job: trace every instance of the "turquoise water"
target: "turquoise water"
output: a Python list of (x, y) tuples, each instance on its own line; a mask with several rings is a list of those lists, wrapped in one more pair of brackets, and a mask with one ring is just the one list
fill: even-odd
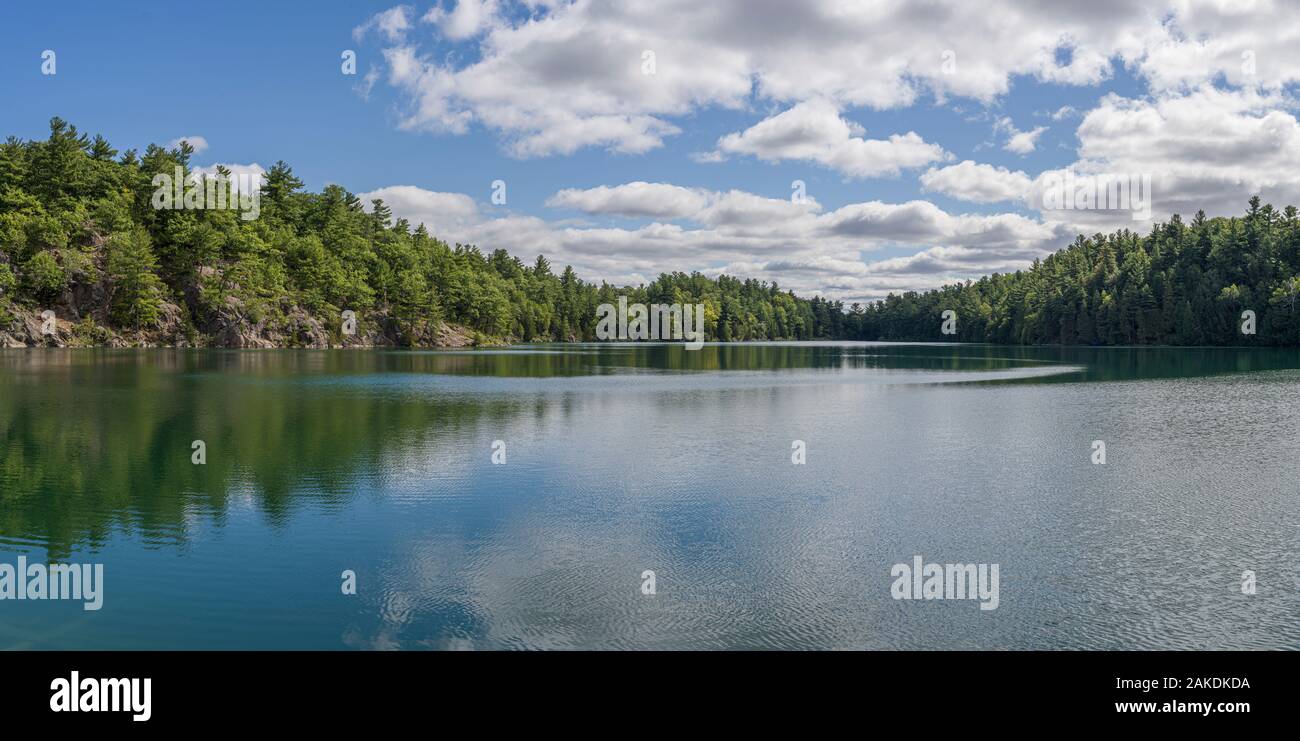
[[(76, 601), (0, 600), (0, 648), (868, 648), (1300, 648), (1300, 351), (1270, 349), (1078, 349), (864, 343), (710, 344), (696, 353), (671, 345), (544, 345), (473, 351), (0, 350), (0, 561), (103, 563), (103, 608), (88, 612)], [(999, 564), (1001, 597), (994, 611), (969, 600), (895, 600), (890, 568), (917, 555), (934, 562)], [(1106, 465), (1091, 463), (1095, 439), (1106, 442)], [(194, 440), (206, 443), (206, 465), (191, 462)], [(356, 573), (356, 595), (341, 593), (345, 570)], [(794, 440), (805, 443), (806, 464), (791, 464)], [(1255, 572), (1256, 594), (1242, 594), (1243, 571)], [(655, 594), (642, 594), (644, 571), (655, 573)], [(504, 444), (505, 464), (493, 464), (494, 440)]]

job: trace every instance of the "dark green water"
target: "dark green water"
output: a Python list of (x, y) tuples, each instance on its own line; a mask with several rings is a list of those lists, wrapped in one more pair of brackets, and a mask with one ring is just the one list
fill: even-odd
[[(1300, 351), (1251, 349), (1077, 349), (854, 343), (709, 345), (697, 352), (661, 345), (576, 345), (465, 352), (0, 350), (0, 561), (104, 563), (103, 609), (91, 612), (72, 601), (0, 601), (0, 648), (1300, 648)], [(927, 561), (999, 564), (1001, 597), (996, 611), (962, 600), (893, 600), (890, 568), (921, 553)], [(807, 464), (791, 465), (791, 441), (806, 442)], [(341, 594), (342, 571), (356, 571), (358, 594)], [(1093, 440), (1106, 441), (1106, 465), (1090, 462)], [(190, 462), (195, 439), (207, 443), (206, 466)], [(644, 570), (656, 572), (656, 595), (641, 594)], [(1245, 570), (1256, 572), (1257, 594), (1241, 593)], [(492, 464), (494, 440), (505, 442), (506, 464)]]

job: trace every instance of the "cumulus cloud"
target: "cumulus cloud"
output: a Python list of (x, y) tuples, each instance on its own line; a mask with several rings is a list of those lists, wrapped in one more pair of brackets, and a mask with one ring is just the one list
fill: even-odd
[(371, 30), (379, 32), (385, 40), (391, 43), (401, 41), (412, 26), (412, 7), (404, 5), (399, 5), (371, 16), (366, 22), (353, 29), (354, 40), (361, 41)]
[(723, 136), (718, 143), (718, 151), (730, 154), (749, 154), (766, 161), (798, 160), (814, 162), (836, 170), (850, 177), (867, 177), (898, 174), (901, 169), (919, 167), (945, 158), (946, 154), (940, 146), (926, 142), (914, 132), (891, 136), (885, 140), (864, 138), (865, 130), (859, 125), (840, 116), (838, 108), (829, 101), (817, 100), (802, 103), (764, 120), (744, 131)]
[[(506, 12), (494, 0), (463, 0), (441, 4), (424, 16), (436, 34), (415, 47), (406, 5), (378, 14), (358, 30), (378, 29), (391, 46), (411, 47), (398, 61), (416, 60), (420, 69), (389, 78), (405, 99), (405, 128), (459, 134), (470, 121), (500, 133), (509, 151), (521, 156), (561, 154), (592, 146), (628, 153), (649, 152), (680, 131), (678, 119), (711, 106), (743, 111), (756, 100), (789, 106), (816, 100), (831, 101), (840, 111), (863, 106), (880, 109), (911, 105), (928, 92), (940, 99), (955, 96), (990, 102), (1009, 91), (1011, 78), (1020, 74), (1066, 85), (1093, 85), (1107, 78), (1115, 58), (1157, 75), (1159, 65), (1146, 57), (1147, 45), (1169, 37), (1167, 18), (1178, 13), (1178, 4), (1162, 7), (1108, 0), (1077, 9), (1053, 4), (998, 0), (977, 4), (948, 0), (936, 3), (753, 2), (749, 0), (665, 0), (648, 4), (601, 1), (529, 3), (526, 12)], [(439, 41), (471, 44), (471, 52), (450, 54), (439, 49)], [(844, 153), (847, 162), (867, 155)]]
[[(1043, 172), (1036, 176), (1029, 204), (1040, 209), (1046, 189), (1068, 173), (1081, 178), (1102, 175), (1151, 180), (1151, 220), (1162, 220), (1177, 212), (1186, 217), (1203, 208), (1210, 216), (1240, 214), (1249, 196), (1257, 193), (1266, 201), (1280, 205), (1300, 203), (1300, 126), (1282, 94), (1247, 89), (1227, 90), (1206, 86), (1192, 91), (1140, 98), (1106, 95), (1082, 120), (1078, 129), (1079, 159), (1067, 167)], [(1043, 212), (1045, 218), (1066, 222), (1082, 232), (1133, 226), (1129, 211), (1097, 209)]]
[(1046, 131), (1047, 127), (1036, 127), (1032, 130), (1020, 131), (1009, 117), (1002, 117), (995, 122), (994, 131), (1004, 134), (1007, 138), (1003, 146), (1005, 150), (1022, 155), (1030, 153), (1035, 150), (1038, 138)]
[(636, 218), (686, 219), (712, 227), (728, 227), (734, 230), (778, 228), (784, 223), (821, 210), (821, 206), (811, 196), (799, 201), (761, 196), (738, 190), (719, 192), (662, 183), (634, 182), (616, 186), (601, 186), (589, 189), (563, 189), (547, 200), (546, 205), (558, 208), (573, 208), (592, 215), (611, 215)]
[(1260, 88), (1275, 91), (1300, 80), (1300, 60), (1294, 51), (1300, 39), (1300, 28), (1289, 21), (1300, 8), (1294, 0), (1180, 0), (1173, 3), (1168, 21), (1139, 35), (1141, 49), (1130, 54), (1134, 65), (1156, 92), (1170, 92), (1197, 88), (1218, 79), (1235, 86)]
[(1007, 151), (1019, 154), (1027, 154), (1033, 151), (1036, 147), (1037, 140), (1040, 135), (1047, 130), (1046, 127), (1036, 127), (1030, 131), (1016, 132), (1009, 137), (1004, 147)]
[(567, 189), (560, 191), (547, 200), (546, 206), (577, 209), (588, 213), (664, 219), (676, 219), (697, 216), (708, 203), (707, 193), (702, 190), (661, 183), (634, 182), (614, 187), (601, 186), (587, 190)]
[[(1117, 209), (1061, 210), (1043, 208), (1044, 189), (1061, 175), (1149, 174), (1152, 220), (1203, 208), (1211, 215), (1238, 213), (1251, 193), (1277, 204), (1300, 202), (1300, 132), (1288, 86), (1300, 81), (1299, 29), (1277, 22), (1300, 9), (1291, 1), (1164, 0), (1155, 4), (1102, 0), (1084, 5), (1015, 0), (857, 3), (664, 0), (652, 3), (445, 0), (419, 18), (405, 5), (373, 16), (357, 32), (381, 43), (382, 72), (367, 81), (395, 89), (401, 128), (452, 135), (485, 129), (516, 157), (558, 156), (596, 147), (623, 154), (648, 154), (682, 132), (702, 112), (726, 109), (746, 123), (707, 134), (714, 147), (688, 155), (697, 165), (742, 159), (815, 164), (852, 179), (895, 176), (920, 169), (919, 188), (976, 204), (1002, 203), (1019, 213), (950, 213), (920, 198), (838, 204), (802, 203), (722, 186), (710, 189), (644, 181), (556, 191), (546, 203), (551, 209), (578, 211), (601, 223), (579, 226), (538, 216), (480, 212), (468, 197), (405, 186), (381, 189), (396, 212), (450, 239), (506, 248), (522, 256), (544, 252), (596, 279), (636, 282), (665, 269), (697, 269), (779, 280), (795, 290), (855, 300), (1024, 266), (1082, 233), (1134, 227), (1131, 214)], [(957, 158), (907, 127), (869, 132), (853, 120), (866, 112), (965, 98), (996, 111), (1019, 75), (1056, 85), (1098, 86), (1123, 66), (1142, 89), (1044, 109), (1035, 116), (1059, 131), (1077, 126), (1078, 151), (1062, 166), (1038, 174)], [(1039, 152), (1047, 126), (1021, 127), (1000, 113), (992, 119), (996, 144), (1016, 156)]]
[(405, 218), (413, 224), (423, 223), (433, 234), (454, 233), (477, 222), (479, 217), (477, 204), (471, 197), (458, 193), (435, 192), (409, 185), (396, 185), (358, 194), (368, 212), (371, 207), (371, 200), (381, 199), (392, 211), (395, 216)]
[(230, 187), (237, 192), (243, 192), (246, 186), (259, 188), (264, 179), (266, 171), (260, 164), (255, 162), (250, 164), (228, 163), (215, 163), (209, 166), (191, 168), (193, 173), (202, 177), (210, 178), (218, 176), (218, 168), (225, 168), (230, 174)]
[(450, 9), (440, 6), (433, 7), (423, 16), (422, 21), (436, 25), (444, 37), (453, 40), (463, 40), (475, 36), (489, 28), (496, 21), (500, 10), (498, 0), (459, 0)]
[(199, 136), (183, 136), (170, 141), (167, 147), (172, 148), (179, 147), (182, 142), (188, 142), (195, 154), (201, 153), (209, 148), (209, 144), (205, 137)]
[(942, 168), (931, 168), (921, 175), (920, 182), (925, 190), (941, 193), (960, 200), (983, 203), (1022, 201), (1028, 194), (1033, 179), (1022, 171), (1011, 171), (1006, 168), (966, 160), (957, 164)]
[(1012, 249), (979, 249), (968, 247), (959, 246), (931, 248), (910, 256), (882, 260), (872, 265), (873, 272), (880, 275), (892, 275), (914, 278), (927, 275), (948, 276), (978, 272), (982, 275), (997, 272), (1004, 273), (1024, 269), (1025, 261), (1023, 252)]
[[(577, 226), (533, 216), (481, 212), (467, 195), (430, 192), (414, 186), (395, 186), (359, 195), (365, 200), (380, 196), (396, 215), (427, 226), (432, 232), (449, 241), (504, 248), (523, 259), (543, 252), (556, 264), (571, 264), (586, 278), (622, 284), (642, 282), (664, 270), (696, 270), (769, 280), (803, 293), (860, 301), (882, 297), (889, 291), (935, 287), (946, 281), (976, 277), (992, 270), (1020, 269), (1069, 241), (1070, 236), (1053, 226), (1016, 214), (951, 214), (926, 201), (853, 203), (828, 211), (811, 199), (801, 203), (738, 190), (718, 191), (659, 183), (635, 183), (558, 191), (547, 202), (554, 209), (576, 209), (595, 216), (641, 217), (646, 223), (636, 226)], [(885, 259), (867, 262), (861, 255), (889, 247), (904, 247), (918, 251), (915, 260)]]

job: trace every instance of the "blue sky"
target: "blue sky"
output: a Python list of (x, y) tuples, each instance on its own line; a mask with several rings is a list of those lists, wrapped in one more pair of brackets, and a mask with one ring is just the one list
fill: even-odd
[[(925, 19), (905, 4), (871, 3), (867, 18), (833, 18), (838, 2), (803, 7), (720, 2), (695, 21), (678, 22), (693, 5), (580, 3), (576, 6), (445, 0), (439, 3), (281, 2), (207, 4), (74, 2), (12, 5), (0, 33), (0, 136), (42, 137), (55, 114), (125, 150), (195, 135), (209, 144), (194, 160), (198, 165), (288, 162), (313, 191), (334, 181), (357, 193), (386, 195), (399, 214), (430, 223), (435, 233), (529, 256), (543, 250), (595, 277), (635, 283), (665, 269), (727, 270), (853, 301), (1019, 266), (1068, 243), (1071, 234), (1130, 222), (1124, 214), (1044, 214), (1032, 199), (971, 197), (1003, 168), (1020, 184), (1063, 169), (1153, 173), (1161, 183), (1155, 218), (1202, 197), (1209, 212), (1235, 213), (1252, 190), (1289, 198), (1299, 190), (1280, 172), (1239, 171), (1192, 134), (1222, 125), (1249, 137), (1252, 127), (1278, 133), (1257, 155), (1285, 160), (1293, 154), (1289, 66), (1268, 66), (1288, 47), (1266, 16), (1234, 18), (1232, 39), (1218, 40), (1210, 10), (1144, 12), (1098, 3), (1096, 18), (1024, 13), (994, 2), (976, 19), (957, 3)], [(654, 197), (693, 192), (715, 205), (733, 190), (773, 203), (773, 228), (729, 222), (713, 213), (665, 206), (652, 215), (578, 194), (557, 205), (556, 193), (639, 183), (661, 184)], [(724, 140), (792, 110), (807, 117), (780, 136), (725, 151)], [(922, 175), (967, 161), (977, 182), (925, 188)], [(818, 205), (817, 220), (779, 212), (798, 179)], [(870, 174), (800, 155), (820, 147), (839, 158), (865, 143), (879, 154), (852, 156)], [(641, 48), (656, 48), (658, 70), (651, 80), (609, 71), (610, 61), (636, 71)], [(939, 154), (921, 163), (889, 138), (912, 135)], [(851, 148), (825, 141), (824, 126), (853, 126)], [(1041, 128), (1031, 150), (1009, 150), (1012, 135)], [(948, 44), (957, 49), (955, 76), (934, 71)], [(1239, 80), (1243, 48), (1259, 61), (1258, 77)], [(342, 75), (340, 54), (356, 51), (358, 75)], [(507, 205), (491, 204), (491, 183), (507, 183)], [(57, 53), (57, 75), (43, 75), (41, 53)], [(930, 223), (914, 229), (889, 224), (894, 215)], [(863, 31), (841, 38), (836, 27), (859, 22)], [(907, 163), (889, 172), (895, 148)], [(1168, 160), (1143, 159), (1148, 148)]]

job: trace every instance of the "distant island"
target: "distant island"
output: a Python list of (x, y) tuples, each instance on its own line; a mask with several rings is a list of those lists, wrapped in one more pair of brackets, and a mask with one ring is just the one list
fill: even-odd
[[(393, 214), (380, 199), (367, 210), (356, 196), (336, 184), (310, 194), (284, 161), (266, 172), (255, 200), (227, 171), (195, 176), (189, 143), (119, 153), (102, 136), (89, 137), (57, 117), (45, 141), (7, 139), (0, 147), (0, 346), (360, 347), (371, 346), (430, 347), (596, 339), (597, 308), (626, 296), (630, 303), (703, 304), (705, 335), (709, 341), (774, 340), (875, 340), (1107, 345), (1170, 344), (1182, 345), (1299, 344), (1295, 307), (1300, 289), (1300, 227), (1294, 206), (1279, 212), (1253, 197), (1244, 217), (1207, 219), (1199, 212), (1189, 225), (1176, 216), (1144, 236), (1127, 231), (1084, 238), (1024, 270), (923, 292), (908, 292), (865, 305), (798, 296), (766, 281), (665, 272), (646, 286), (623, 287), (585, 282), (568, 266), (557, 274), (543, 255), (528, 264), (500, 249), (486, 254), (473, 245), (450, 245)], [(942, 314), (956, 317), (945, 334)], [(1241, 332), (1245, 312), (1251, 315), (1248, 333)]]

